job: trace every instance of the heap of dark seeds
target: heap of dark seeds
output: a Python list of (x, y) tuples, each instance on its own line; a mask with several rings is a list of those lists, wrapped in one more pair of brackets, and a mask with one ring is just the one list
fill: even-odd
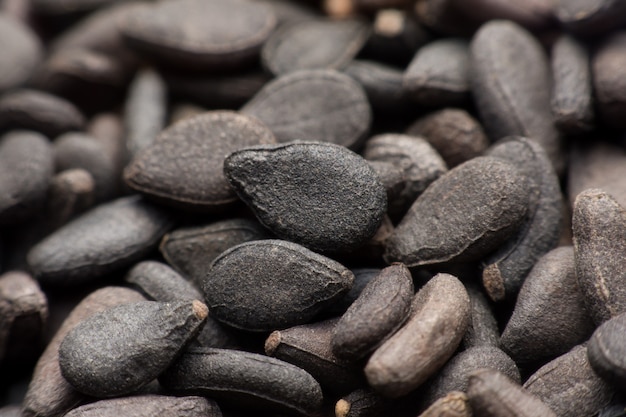
[(281, 417), (621, 417), (626, 411), (626, 0), (0, 0), (0, 417)]

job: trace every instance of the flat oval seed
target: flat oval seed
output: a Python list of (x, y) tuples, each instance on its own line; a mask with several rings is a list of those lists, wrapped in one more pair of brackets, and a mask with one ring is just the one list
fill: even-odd
[(271, 129), (279, 142), (285, 142), (302, 139), (335, 143), (352, 148), (357, 147), (366, 136), (371, 123), (371, 110), (365, 93), (360, 85), (347, 75), (331, 70), (301, 70), (279, 77), (268, 84), (241, 109), (242, 113), (257, 117)]
[(28, 27), (13, 19), (3, 13), (0, 17), (0, 39), (2, 39), (2, 53), (0, 57), (0, 93), (19, 86), (25, 83), (33, 74), (43, 57), (43, 52), (42, 47), (38, 38)]
[(312, 376), (300, 368), (277, 359), (242, 351), (203, 348), (205, 349), (189, 349), (159, 378), (164, 387), (180, 392), (194, 392), (241, 407), (248, 408), (253, 410), (268, 409), (300, 415), (311, 415), (321, 407), (323, 398), (321, 388)]
[(263, 240), (241, 244), (226, 251), (214, 261), (208, 273), (203, 287), (206, 299), (212, 314), (216, 319), (234, 327), (252, 331), (269, 331), (304, 323), (310, 320), (318, 313), (343, 296), (350, 288), (354, 279), (353, 273), (335, 261), (317, 254), (295, 243), (276, 240)]
[(539, 259), (526, 279), (519, 293), (513, 313), (502, 334), (500, 341), (502, 348), (507, 352), (520, 364), (537, 363), (554, 357), (587, 340), (595, 328), (585, 306), (585, 300), (576, 278), (573, 246), (556, 248)]
[(342, 69), (360, 50), (369, 36), (369, 27), (363, 22), (356, 20), (311, 20), (284, 26), (273, 34), (264, 45), (262, 52), (262, 63), (273, 75), (282, 75), (293, 71), (307, 69)]
[(462, 283), (452, 275), (438, 274), (427, 283), (415, 296), (412, 305), (412, 315), (403, 327), (373, 353), (364, 370), (369, 383), (376, 390), (389, 397), (398, 397), (406, 394), (418, 387), (444, 365), (458, 347), (468, 326), (470, 317), (470, 300)]
[(614, 394), (614, 388), (599, 377), (589, 364), (588, 355), (588, 349), (584, 346), (577, 346), (570, 351), (546, 364), (529, 377), (523, 386), (528, 392), (538, 397), (560, 417), (596, 415), (598, 411), (608, 404)]
[(262, 45), (276, 25), (276, 18), (270, 9), (263, 4), (239, 0), (175, 0), (164, 2), (157, 2), (129, 14), (122, 24), (122, 31), (130, 46), (162, 63), (195, 70), (217, 70), (239, 68), (253, 62), (258, 55)]
[(299, 142), (289, 144), (249, 148), (232, 153), (224, 162), (224, 172), (230, 183), (242, 200), (248, 204), (260, 221), (278, 236), (318, 251), (331, 251), (352, 250), (363, 244), (375, 234), (382, 221), (387, 203), (385, 190), (374, 171), (363, 158), (342, 146), (325, 143)]
[(218, 406), (214, 401), (201, 397), (179, 397), (156, 395), (140, 395), (130, 397), (102, 400), (76, 408), (65, 415), (65, 417), (151, 417), (155, 416), (166, 417), (221, 417), (222, 414)]
[(126, 168), (124, 174), (125, 181), (132, 188), (164, 203), (185, 209), (208, 211), (223, 209), (237, 201), (236, 195), (230, 188), (222, 172), (224, 158), (232, 152), (247, 146), (276, 143), (272, 133), (262, 124), (250, 117), (229, 111), (217, 111), (204, 113), (181, 121), (163, 131), (154, 142), (140, 151)]
[(626, 346), (624, 342), (626, 333), (626, 312), (607, 321), (596, 329), (589, 341), (588, 348), (588, 358), (591, 365), (596, 372), (615, 387), (621, 387), (626, 381), (626, 354), (625, 350)]
[(576, 267), (576, 276), (590, 314), (597, 325), (617, 315), (626, 311), (626, 288), (624, 284), (624, 271), (626, 271), (626, 259), (624, 255), (626, 251), (626, 210), (615, 201), (610, 195), (599, 189), (590, 189), (579, 194), (574, 203), (572, 224)]
[(25, 219), (35, 214), (44, 207), (47, 191), (54, 171), (52, 147), (47, 139), (38, 133), (22, 131), (8, 133), (0, 138), (0, 224), (11, 224)]
[(519, 228), (527, 213), (529, 201), (529, 189), (526, 178), (521, 175), (516, 168), (507, 162), (491, 157), (478, 157), (458, 166), (431, 184), (414, 203), (387, 242), (385, 257), (388, 262), (396, 261), (405, 263), (409, 267), (455, 261), (471, 261), (478, 260), (496, 249)]
[(414, 293), (412, 277), (407, 267), (401, 264), (395, 264), (382, 270), (375, 278), (371, 280), (360, 295), (341, 318), (333, 330), (332, 343), (333, 353), (339, 357), (353, 360), (361, 358), (374, 349), (397, 330), (404, 322), (408, 318)]
[(98, 398), (118, 396), (131, 393), (153, 380), (166, 369), (183, 348), (200, 329), (208, 315), (207, 306), (196, 300), (166, 303), (151, 301), (140, 302), (118, 306), (95, 315), (82, 322), (68, 333), (59, 347), (59, 360), (63, 376), (79, 391)]
[(486, 128), (493, 140), (514, 134), (530, 138), (544, 147), (556, 171), (560, 173), (564, 168), (564, 161), (559, 134), (555, 127), (550, 105), (551, 77), (549, 64), (545, 53), (537, 39), (520, 26), (508, 21), (491, 21), (481, 27), (471, 42), (471, 75), (474, 98)]
[(137, 196), (129, 196), (96, 207), (59, 229), (32, 248), (28, 255), (28, 263), (37, 278), (42, 282), (65, 285), (92, 280), (125, 266), (131, 265), (155, 247), (162, 236), (172, 226), (172, 220), (169, 214), (147, 203)]

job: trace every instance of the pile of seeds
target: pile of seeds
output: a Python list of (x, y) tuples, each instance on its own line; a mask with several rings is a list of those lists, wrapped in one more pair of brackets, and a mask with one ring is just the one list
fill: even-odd
[(626, 201), (626, 1), (607, 0), (0, 0), (0, 409), (0, 417), (242, 417), (247, 416), (374, 417), (615, 417), (626, 416)]

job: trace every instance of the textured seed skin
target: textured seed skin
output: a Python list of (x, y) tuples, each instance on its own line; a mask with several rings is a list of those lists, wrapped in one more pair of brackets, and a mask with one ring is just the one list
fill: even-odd
[(413, 282), (410, 272), (407, 267), (401, 264), (395, 264), (382, 270), (364, 289), (360, 295), (341, 318), (333, 330), (332, 341), (332, 352), (340, 358), (355, 360), (363, 357), (379, 345), (403, 324), (409, 315), (414, 294)]
[(623, 284), (626, 267), (626, 261), (623, 255), (626, 250), (626, 210), (621, 206), (609, 195), (598, 189), (589, 189), (578, 195), (574, 204), (572, 224), (576, 266), (576, 275), (586, 303), (589, 313), (597, 325), (621, 313), (626, 311), (626, 289)]
[(223, 173), (224, 158), (230, 153), (247, 146), (276, 143), (272, 133), (261, 123), (251, 117), (228, 111), (217, 111), (204, 113), (194, 117), (180, 121), (162, 132), (153, 143), (138, 153), (124, 171), (124, 179), (130, 187), (162, 202), (182, 209), (201, 211), (214, 211), (227, 208), (237, 201), (236, 195), (229, 187)]
[(502, 373), (516, 383), (521, 383), (521, 377), (515, 362), (500, 349), (492, 346), (477, 346), (466, 350), (456, 355), (446, 363), (446, 364), (427, 384), (423, 384), (426, 388), (423, 394), (424, 405), (429, 406), (436, 401), (452, 391), (457, 391), (466, 392), (468, 387), (469, 377), (472, 372), (482, 368), (490, 368)]
[(37, 278), (42, 282), (63, 285), (93, 280), (107, 273), (131, 264), (155, 247), (162, 236), (172, 225), (171, 215), (149, 204), (136, 195), (118, 199), (101, 205), (91, 210), (59, 229), (32, 248), (28, 255), (28, 263)]
[[(271, 10), (264, 5), (240, 0), (176, 0), (172, 2), (157, 3), (149, 5), (128, 15), (121, 24), (123, 34), (131, 47), (163, 64), (195, 70), (207, 70), (211, 71), (247, 67), (257, 58), (262, 45), (276, 25), (276, 19)], [(188, 30), (180, 30), (183, 25)]]
[(200, 397), (178, 397), (155, 395), (144, 395), (121, 398), (102, 400), (76, 408), (68, 413), (65, 417), (117, 417), (121, 415), (128, 417), (151, 417), (157, 415), (164, 417), (221, 417), (222, 414), (218, 406), (214, 401)]
[(357, 268), (352, 270), (355, 278), (354, 279), (353, 284), (349, 291), (339, 300), (331, 306), (329, 308), (326, 313), (332, 316), (338, 316), (344, 314), (349, 307), (353, 304), (370, 281), (380, 273), (381, 269), (375, 268)]
[(4, 39), (2, 56), (0, 60), (0, 93), (22, 85), (31, 77), (43, 58), (43, 49), (37, 36), (26, 26), (4, 14), (0, 18), (0, 38)]
[(480, 369), (471, 374), (467, 393), (473, 413), (480, 416), (489, 417), (554, 417), (558, 416), (547, 405), (499, 372), (491, 369)]
[(265, 353), (303, 369), (312, 375), (324, 389), (341, 394), (351, 391), (363, 385), (362, 373), (359, 365), (355, 365), (339, 358), (333, 353), (331, 342), (333, 334), (339, 319), (338, 318), (296, 326), (283, 330), (279, 330), (272, 332), (265, 342)]
[(436, 401), (422, 413), (417, 417), (471, 417), (473, 414), (469, 404), (469, 400), (466, 394), (462, 392), (453, 391)]
[(200, 329), (209, 313), (206, 306), (198, 301), (182, 301), (167, 303), (146, 301), (115, 307), (90, 317), (71, 330), (64, 339), (59, 348), (59, 362), (63, 376), (80, 392), (99, 398), (113, 397), (131, 393), (152, 381), (167, 368), (185, 345)]
[(543, 146), (557, 172), (563, 172), (564, 162), (561, 150), (561, 140), (554, 124), (550, 106), (550, 68), (545, 54), (537, 40), (528, 32), (512, 22), (500, 21), (491, 21), (482, 26), (471, 41), (472, 91), (486, 129), (491, 137), (496, 140), (509, 135), (518, 135), (530, 138)]
[(600, 378), (594, 371), (590, 365), (587, 357), (588, 353), (587, 347), (580, 345), (543, 366), (532, 375), (523, 385), (526, 390), (540, 399), (554, 411), (557, 416), (565, 417), (575, 415), (594, 415), (609, 403), (614, 394), (614, 388)]
[(435, 180), (448, 171), (446, 164), (436, 150), (426, 142), (423, 138), (397, 134), (384, 134), (375, 136), (367, 140), (363, 155), (367, 161), (382, 162), (387, 162), (397, 169), (399, 168), (403, 174), (404, 183), (394, 199), (388, 199), (388, 211), (390, 215), (403, 215), (421, 193)]
[(469, 323), (470, 315), (470, 300), (463, 285), (456, 277), (446, 274), (438, 274), (427, 283), (415, 296), (412, 305), (412, 314), (404, 326), (374, 352), (366, 364), (365, 373), (370, 385), (385, 396), (396, 397), (404, 395), (418, 387), (437, 371), (452, 355), (460, 343)]
[(145, 300), (143, 296), (134, 290), (120, 287), (105, 287), (91, 293), (76, 306), (65, 320), (48, 345), (38, 361), (22, 405), (22, 416), (27, 417), (60, 417), (77, 405), (86, 401), (86, 397), (74, 389), (62, 375), (59, 363), (59, 347), (66, 335), (82, 321), (95, 314), (117, 305)]
[(240, 111), (244, 114), (256, 117), (271, 129), (279, 143), (297, 140), (306, 140), (330, 142), (352, 148), (358, 147), (367, 135), (372, 120), (371, 109), (365, 93), (360, 85), (348, 76), (333, 70), (301, 70), (279, 77), (265, 85)]
[(548, 158), (541, 146), (527, 138), (513, 137), (500, 142), (486, 152), (489, 156), (501, 158), (513, 164), (528, 180), (530, 193), (528, 217), (518, 233), (493, 254), (484, 259), (483, 282), (489, 296), (495, 301), (501, 301), (505, 298), (511, 298), (516, 296), (530, 270), (539, 258), (557, 245), (561, 233), (562, 213), (562, 197), (558, 178)]
[(363, 158), (342, 146), (316, 142), (298, 142), (287, 144), (248, 148), (233, 153), (224, 161), (224, 174), (241, 199), (253, 210), (259, 221), (280, 237), (319, 251), (339, 251), (356, 249), (375, 234), (382, 221), (387, 202), (385, 190), (376, 174)]
[(285, 25), (273, 33), (264, 45), (262, 50), (261, 57), (264, 67), (276, 76), (285, 74), (292, 71), (308, 69), (341, 69), (347, 65), (359, 51), (365, 43), (370, 33), (370, 29), (366, 23), (358, 20), (327, 20), (317, 19), (299, 22), (289, 25)]
[(353, 273), (337, 262), (313, 252), (295, 243), (277, 240), (264, 240), (240, 244), (226, 251), (214, 261), (207, 275), (203, 287), (208, 306), (216, 319), (233, 327), (253, 331), (270, 331), (307, 322), (318, 313), (344, 295), (350, 288), (354, 279)]
[(595, 331), (590, 339), (588, 346), (588, 358), (593, 370), (604, 379), (614, 386), (618, 388), (622, 386), (626, 380), (626, 365), (624, 351), (624, 337), (626, 326), (626, 313), (618, 315), (599, 326)]
[(13, 91), (2, 96), (0, 100), (0, 130), (19, 129), (27, 129), (39, 132), (51, 138), (68, 131), (81, 130), (85, 124), (85, 117), (72, 103), (61, 98), (44, 92), (27, 89)]
[(437, 151), (442, 157), (450, 169), (458, 165), (482, 154), (489, 147), (489, 142), (480, 123), (464, 110), (455, 108), (449, 108), (431, 113), (419, 119), (408, 128), (406, 132), (409, 135), (424, 137)]
[(159, 301), (167, 302), (179, 300), (193, 300), (204, 299), (199, 290), (195, 288), (193, 284), (186, 280), (167, 265), (156, 261), (142, 261), (134, 266), (125, 277), (126, 282), (139, 288), (140, 292), (144, 293), (148, 299)]
[(623, 119), (623, 115), (626, 108), (626, 83), (620, 77), (616, 76), (615, 72), (617, 68), (622, 68), (626, 60), (626, 49), (625, 45), (626, 35), (626, 31), (617, 31), (605, 39), (598, 47), (591, 61), (593, 78), (593, 86), (599, 115), (604, 122), (608, 125), (615, 128), (622, 129), (626, 127), (626, 123)]
[(529, 201), (529, 190), (526, 179), (510, 164), (494, 157), (478, 157), (458, 166), (431, 184), (414, 203), (388, 240), (385, 255), (387, 262), (399, 261), (410, 267), (447, 262), (456, 262), (478, 260), (499, 247), (505, 241), (520, 227), (527, 213)]
[(48, 187), (54, 171), (52, 148), (48, 140), (38, 133), (26, 131), (17, 131), (6, 134), (0, 138), (0, 224), (5, 225), (20, 221), (32, 216), (44, 206)]
[(204, 348), (206, 349), (190, 349), (183, 353), (179, 358), (159, 379), (164, 386), (179, 392), (193, 392), (222, 401), (253, 410), (268, 409), (300, 415), (310, 415), (321, 408), (323, 397), (320, 386), (308, 373), (297, 367), (277, 359), (242, 351)]
[(409, 96), (419, 104), (427, 106), (451, 106), (463, 104), (469, 99), (470, 85), (469, 68), (469, 47), (467, 41), (461, 39), (452, 38), (434, 41), (420, 48), (406, 70), (403, 79), (403, 85)]
[(576, 277), (573, 246), (555, 248), (539, 260), (526, 279), (518, 296), (516, 306), (502, 334), (500, 342), (504, 350), (520, 364), (544, 361), (561, 354), (578, 344), (588, 339), (595, 327), (586, 309), (584, 296), (579, 287)]
[(195, 226), (176, 229), (164, 236), (160, 245), (160, 251), (170, 265), (201, 288), (205, 276), (213, 260), (226, 250), (241, 243), (268, 238), (268, 232), (256, 221), (240, 218), (236, 218), (209, 224), (205, 226)]
[(589, 54), (585, 46), (574, 38), (567, 35), (562, 35), (553, 46), (552, 55), (552, 69), (554, 80), (551, 103), (556, 125), (562, 132), (573, 134), (583, 133), (592, 129), (594, 125), (594, 112), (592, 100), (592, 89), (591, 70)]
[(462, 343), (465, 350), (477, 346), (491, 346), (498, 347), (500, 344), (500, 333), (496, 319), (487, 298), (482, 289), (475, 285), (467, 282), (466, 287), (470, 299), (471, 309), (471, 315), (470, 322)]

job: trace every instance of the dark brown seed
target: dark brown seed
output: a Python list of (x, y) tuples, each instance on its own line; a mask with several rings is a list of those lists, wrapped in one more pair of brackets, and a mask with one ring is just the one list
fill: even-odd
[(487, 298), (481, 288), (469, 282), (466, 287), (471, 303), (471, 315), (470, 322), (462, 343), (465, 349), (477, 346), (493, 346), (498, 347), (500, 344), (500, 333), (496, 319)]
[[(623, 115), (626, 110), (626, 85), (623, 79), (616, 74), (616, 70), (626, 65), (626, 31), (617, 31), (612, 34), (603, 41), (598, 47), (591, 61), (593, 78), (593, 86), (599, 115), (605, 123), (612, 127), (622, 129), (626, 127), (626, 122)], [(623, 7), (626, 13), (626, 4), (619, 7)]]
[(409, 267), (447, 262), (478, 260), (497, 248), (518, 230), (527, 213), (530, 192), (526, 180), (513, 165), (494, 157), (478, 157), (458, 166), (431, 184), (414, 203), (388, 240), (385, 257), (388, 262), (396, 261), (405, 263)]
[(242, 113), (257, 117), (271, 129), (279, 142), (286, 142), (296, 140), (306, 140), (330, 142), (352, 148), (357, 147), (368, 133), (371, 121), (371, 110), (365, 93), (360, 85), (350, 77), (332, 70), (301, 70), (282, 76), (269, 83), (242, 108)]
[(62, 376), (59, 364), (59, 346), (67, 334), (82, 321), (99, 312), (120, 304), (137, 302), (145, 299), (137, 292), (126, 288), (116, 287), (105, 287), (94, 292), (88, 296), (77, 306), (73, 310), (56, 333), (39, 359), (36, 366), (23, 403), (22, 412), (23, 417), (59, 417), (78, 405), (86, 401), (86, 397), (75, 390)]
[(37, 131), (51, 138), (68, 131), (77, 130), (82, 130), (85, 124), (85, 119), (81, 112), (71, 103), (63, 99), (47, 93), (34, 90), (21, 89), (5, 94), (0, 100), (0, 130), (19, 129), (27, 129)]
[(125, 266), (131, 265), (153, 249), (166, 231), (172, 226), (171, 215), (147, 203), (137, 196), (129, 196), (96, 207), (59, 229), (32, 248), (28, 255), (28, 264), (35, 275), (41, 282), (64, 285), (92, 280)]
[(369, 35), (369, 27), (365, 22), (354, 20), (323, 20), (319, 19), (300, 22), (284, 26), (272, 34), (264, 45), (262, 51), (262, 63), (273, 75), (283, 75), (292, 71), (308, 69), (341, 69), (347, 65), (361, 49)]
[(126, 142), (129, 154), (133, 156), (140, 150), (151, 144), (164, 127), (166, 119), (167, 107), (166, 86), (164, 81), (156, 71), (149, 69), (145, 69), (138, 73), (130, 86), (125, 106)]
[(355, 276), (353, 284), (349, 291), (339, 300), (330, 307), (326, 312), (332, 316), (338, 316), (344, 314), (349, 307), (359, 296), (369, 282), (379, 274), (381, 270), (376, 268), (359, 268), (351, 270)]
[(370, 389), (359, 389), (350, 393), (338, 400), (335, 406), (335, 417), (379, 417), (385, 410), (386, 400)]
[(62, 374), (73, 387), (82, 393), (99, 398), (119, 396), (131, 393), (152, 381), (165, 370), (188, 342), (197, 334), (208, 315), (207, 307), (198, 300), (167, 303), (148, 301), (120, 305), (94, 315), (83, 321), (68, 333), (59, 347), (59, 361)]
[(543, 146), (557, 172), (562, 172), (564, 168), (564, 161), (561, 149), (561, 140), (554, 124), (550, 106), (550, 70), (546, 55), (538, 41), (528, 32), (512, 22), (494, 21), (484, 24), (471, 41), (472, 91), (484, 124), (493, 141), (511, 135), (526, 136)]
[(252, 331), (270, 331), (308, 322), (318, 313), (343, 296), (350, 288), (354, 279), (353, 274), (339, 263), (310, 251), (302, 246), (290, 242), (275, 240), (263, 240), (238, 245), (226, 251), (215, 260), (207, 274), (203, 287), (208, 305), (213, 316), (222, 322), (234, 327)]
[(196, 70), (222, 70), (247, 66), (257, 58), (262, 45), (276, 26), (276, 19), (271, 10), (263, 4), (238, 0), (176, 0), (151, 4), (126, 16), (121, 25), (122, 31), (130, 46), (163, 64)]
[(486, 153), (490, 156), (501, 158), (513, 164), (527, 179), (530, 192), (529, 208), (525, 222), (518, 233), (499, 249), (484, 260), (483, 277), (483, 284), (490, 298), (495, 301), (501, 301), (507, 298), (514, 298), (523, 284), (525, 278), (539, 258), (557, 245), (561, 234), (562, 196), (558, 178), (543, 148), (528, 138), (512, 137), (499, 142)]
[(527, 392), (520, 386), (498, 371), (491, 369), (480, 369), (470, 375), (467, 393), (473, 413), (482, 417), (554, 417), (558, 416), (548, 406), (535, 396)]
[(118, 194), (119, 184), (119, 171), (115, 157), (106, 146), (107, 145), (95, 137), (82, 133), (66, 133), (58, 138), (54, 143), (54, 152), (55, 164), (57, 171), (62, 171), (72, 169), (84, 169), (90, 173), (95, 183), (95, 197), (98, 202), (105, 201), (113, 197)]
[(323, 388), (336, 393), (345, 393), (355, 389), (363, 384), (363, 380), (360, 367), (356, 365), (352, 365), (334, 355), (331, 340), (339, 319), (331, 319), (324, 321), (301, 325), (278, 331), (272, 332), (265, 342), (265, 354), (292, 364), (307, 371), (320, 383)]
[(52, 147), (46, 138), (35, 132), (15, 131), (0, 137), (0, 224), (9, 224), (22, 221), (34, 215), (44, 207), (47, 192), (54, 168)]
[(502, 348), (507, 352), (520, 364), (539, 363), (564, 353), (577, 344), (586, 340), (594, 330), (594, 324), (586, 310), (584, 297), (579, 287), (575, 272), (574, 249), (570, 246), (557, 248), (540, 258), (526, 279), (517, 298), (517, 302), (501, 338)]
[(195, 392), (222, 402), (257, 411), (263, 409), (300, 415), (310, 415), (320, 409), (323, 398), (321, 388), (312, 376), (300, 368), (277, 359), (242, 351), (203, 348), (205, 349), (189, 349), (161, 376), (160, 381), (165, 387), (180, 392)]
[(396, 134), (384, 134), (372, 137), (367, 141), (363, 154), (364, 158), (370, 161), (386, 162), (397, 168), (401, 169), (403, 173), (404, 183), (396, 198), (388, 200), (388, 211), (390, 215), (399, 217), (403, 216), (419, 195), (434, 181), (448, 171), (446, 165), (441, 157), (432, 146), (422, 138)]
[(568, 352), (541, 367), (524, 383), (524, 387), (527, 391), (540, 399), (554, 411), (558, 417), (567, 417), (576, 415), (585, 416), (596, 415), (604, 406), (608, 405), (614, 393), (614, 388), (600, 378), (594, 371), (590, 365), (587, 357), (588, 353), (586, 346), (577, 346)]
[(422, 136), (435, 148), (445, 161), (450, 169), (475, 157), (480, 156), (489, 147), (489, 142), (479, 122), (463, 109), (448, 108), (429, 114), (419, 119), (407, 129), (406, 134), (416, 136)]
[(226, 250), (241, 243), (268, 238), (268, 232), (255, 221), (241, 218), (221, 221), (204, 226), (194, 226), (177, 229), (165, 235), (160, 243), (160, 251), (170, 265), (201, 288), (206, 274), (210, 267), (213, 260)]
[(272, 77), (260, 69), (256, 68), (243, 73), (227, 74), (197, 74), (166, 72), (162, 74), (168, 86), (168, 92), (177, 97), (185, 98), (208, 108), (237, 109), (243, 105), (259, 92)]
[(194, 300), (203, 298), (202, 294), (189, 282), (165, 264), (154, 261), (142, 261), (136, 265), (129, 271), (125, 277), (126, 282), (137, 287), (139, 291), (145, 295), (147, 299), (152, 300), (166, 302), (181, 300)]
[(352, 360), (361, 358), (381, 344), (388, 338), (403, 324), (410, 314), (411, 304), (414, 294), (412, 277), (407, 267), (401, 264), (394, 264), (382, 270), (379, 275), (370, 281), (359, 296), (342, 317), (334, 328), (332, 338), (332, 349), (334, 354), (341, 358)]
[(568, 177), (568, 195), (570, 204), (573, 208), (576, 197), (586, 189), (594, 188), (601, 189), (608, 193), (621, 205), (626, 207), (626, 152), (623, 147), (605, 142), (595, 142), (591, 144), (578, 144), (572, 147)]
[(189, 210), (213, 211), (227, 208), (237, 201), (237, 196), (230, 188), (223, 173), (224, 158), (236, 150), (252, 145), (276, 143), (272, 133), (261, 123), (251, 117), (228, 111), (216, 111), (202, 114), (179, 122), (163, 131), (153, 143), (138, 153), (124, 171), (125, 182), (132, 188), (164, 203)]
[(588, 346), (588, 359), (594, 371), (614, 387), (619, 388), (623, 385), (626, 380), (626, 361), (624, 337), (626, 333), (626, 314), (620, 314), (607, 321), (597, 328), (590, 339)]
[(402, 77), (403, 75), (401, 70), (375, 61), (357, 60), (353, 60), (345, 67), (344, 72), (358, 82), (363, 88), (372, 107), (374, 112), (396, 116), (396, 115), (406, 111), (408, 107), (408, 97), (402, 86)]
[(554, 82), (551, 103), (556, 125), (562, 132), (572, 134), (580, 134), (592, 129), (594, 125), (594, 112), (592, 98), (592, 86), (590, 60), (588, 52), (585, 46), (571, 36), (563, 35), (555, 43), (552, 50), (552, 70)]
[(556, 15), (561, 23), (569, 30), (580, 35), (598, 35), (606, 33), (615, 28), (622, 25), (626, 18), (626, 4), (618, 0), (557, 0)]
[(0, 327), (0, 358), (3, 362), (18, 360), (30, 360), (31, 356), (38, 355), (42, 346), (43, 334), (48, 318), (48, 303), (46, 297), (35, 280), (29, 274), (19, 271), (9, 271), (0, 276)]
[(438, 274), (427, 283), (415, 296), (412, 305), (412, 314), (404, 326), (373, 353), (365, 368), (365, 373), (370, 385), (385, 396), (398, 397), (406, 394), (418, 387), (444, 365), (458, 347), (468, 326), (470, 317), (470, 300), (463, 285), (456, 277), (446, 274)]
[(488, 368), (496, 370), (502, 373), (516, 383), (520, 383), (521, 379), (519, 371), (514, 361), (501, 350), (493, 346), (476, 346), (458, 354), (448, 361), (444, 367), (426, 384), (422, 395), (422, 399), (424, 406), (429, 406), (450, 392), (455, 391), (467, 391), (470, 374), (475, 371), (481, 368)]
[(376, 174), (363, 158), (342, 146), (318, 142), (295, 142), (282, 145), (253, 147), (234, 152), (224, 161), (224, 174), (241, 199), (253, 210), (259, 221), (278, 236), (319, 251), (339, 251), (356, 249), (375, 234), (382, 221), (387, 205), (385, 190)]
[(218, 405), (214, 401), (200, 397), (179, 397), (155, 395), (141, 395), (136, 396), (103, 400), (79, 407), (66, 414), (65, 417), (117, 417), (122, 415), (126, 417), (152, 417), (157, 415), (163, 417), (223, 417)]
[(0, 39), (3, 39), (3, 50), (0, 59), (0, 93), (22, 85), (30, 79), (43, 57), (43, 49), (37, 36), (26, 26), (17, 20), (3, 13), (0, 16)]
[(409, 96), (419, 104), (425, 106), (452, 106), (465, 103), (469, 98), (470, 87), (469, 64), (469, 47), (466, 40), (454, 38), (434, 41), (420, 48), (404, 73), (403, 85)]
[(572, 222), (577, 280), (584, 297), (588, 310), (596, 325), (626, 311), (626, 288), (623, 284), (626, 270), (626, 259), (623, 255), (626, 250), (626, 210), (621, 206), (609, 195), (598, 189), (590, 189), (580, 193), (577, 197), (574, 205)]
[(436, 401), (422, 413), (417, 417), (471, 417), (473, 416), (468, 397), (464, 392), (453, 391)]

